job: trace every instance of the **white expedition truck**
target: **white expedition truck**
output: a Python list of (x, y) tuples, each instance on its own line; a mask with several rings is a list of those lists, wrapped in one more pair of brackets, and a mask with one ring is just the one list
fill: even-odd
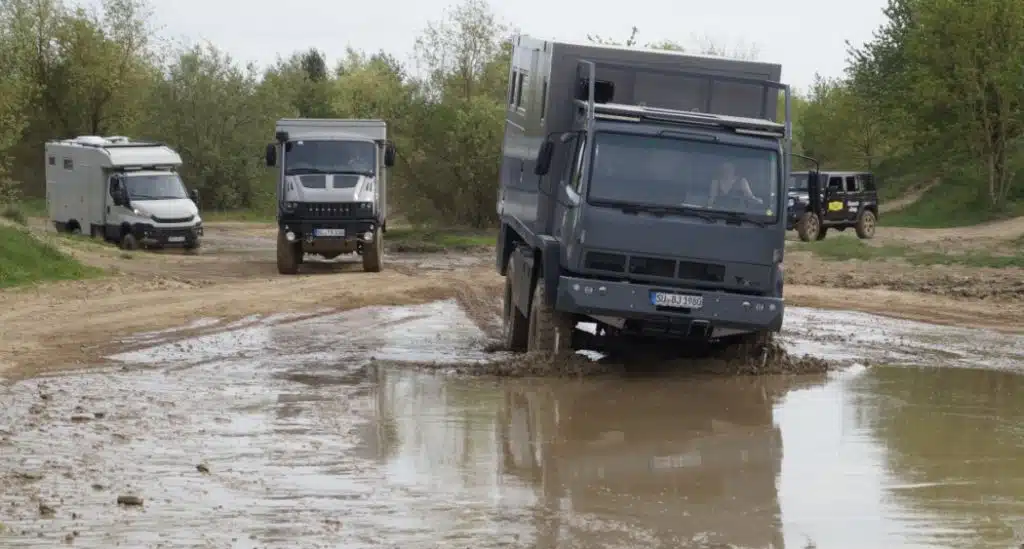
[(46, 176), (46, 197), (49, 215), (58, 232), (83, 233), (117, 243), (124, 249), (134, 249), (140, 246), (157, 248), (169, 246), (195, 250), (200, 247), (203, 228), (197, 205), (198, 191), (187, 192), (176, 170), (183, 163), (179, 154), (164, 144), (147, 142), (134, 142), (125, 137), (81, 136), (73, 139), (46, 142), (45, 146)]
[(296, 274), (305, 254), (315, 254), (329, 260), (345, 252), (361, 254), (364, 272), (378, 272), (382, 269), (383, 234), (386, 229), (388, 171), (395, 161), (395, 147), (387, 139), (385, 121), (369, 119), (280, 119), (276, 126), (275, 142), (266, 146), (266, 166), (279, 168), (277, 191), (278, 211), (277, 265), (280, 274)]

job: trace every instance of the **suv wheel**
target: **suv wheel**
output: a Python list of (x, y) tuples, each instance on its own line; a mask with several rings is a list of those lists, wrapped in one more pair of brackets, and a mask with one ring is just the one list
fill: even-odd
[(870, 239), (874, 237), (877, 219), (872, 211), (864, 209), (859, 215), (855, 226), (857, 236), (862, 239)]
[(802, 241), (807, 242), (814, 240), (820, 240), (822, 236), (820, 220), (818, 216), (812, 212), (805, 212), (798, 223), (797, 230), (799, 237)]

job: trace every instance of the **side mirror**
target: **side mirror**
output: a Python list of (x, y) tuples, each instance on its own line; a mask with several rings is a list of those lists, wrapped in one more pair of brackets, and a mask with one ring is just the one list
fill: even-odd
[(118, 200), (120, 206), (130, 206), (130, 198), (126, 187), (122, 185), (118, 190), (117, 196)]
[(541, 176), (545, 175), (549, 172), (554, 150), (554, 142), (550, 140), (545, 140), (538, 151), (534, 171), (535, 175)]
[(265, 158), (265, 162), (267, 167), (272, 167), (276, 166), (276, 147), (273, 143), (266, 145)]
[(198, 205), (200, 197), (199, 192), (197, 189), (193, 189), (189, 191), (189, 197), (192, 201)]
[(384, 153), (384, 165), (389, 168), (394, 166), (396, 157), (396, 151), (395, 146), (391, 143), (387, 143)]

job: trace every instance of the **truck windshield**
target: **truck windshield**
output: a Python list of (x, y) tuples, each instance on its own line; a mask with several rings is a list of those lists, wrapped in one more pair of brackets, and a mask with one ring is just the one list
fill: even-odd
[(772, 150), (684, 139), (675, 137), (598, 132), (595, 140), (588, 193), (589, 201), (662, 207), (687, 207), (734, 213), (770, 221), (776, 220), (779, 182), (778, 153)]
[(788, 189), (789, 191), (806, 192), (809, 190), (809, 182), (808, 184), (809, 174), (805, 173), (796, 173), (790, 175)]
[(176, 173), (159, 173), (155, 174), (131, 174), (125, 178), (127, 191), (130, 198), (136, 200), (183, 199), (188, 197), (182, 181)]
[(374, 176), (376, 161), (376, 146), (373, 142), (357, 141), (323, 140), (296, 140), (287, 143), (285, 149), (285, 175), (292, 175), (318, 173), (352, 173)]

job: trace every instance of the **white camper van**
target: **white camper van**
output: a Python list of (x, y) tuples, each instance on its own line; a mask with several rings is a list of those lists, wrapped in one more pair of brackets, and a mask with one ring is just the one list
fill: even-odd
[(160, 143), (134, 142), (125, 137), (82, 136), (73, 139), (47, 142), (45, 146), (46, 178), (46, 196), (49, 215), (58, 232), (84, 233), (118, 243), (123, 249), (173, 247), (195, 249), (200, 246), (203, 229), (197, 205), (198, 191), (187, 192), (176, 170), (182, 163), (181, 157), (172, 149)]

